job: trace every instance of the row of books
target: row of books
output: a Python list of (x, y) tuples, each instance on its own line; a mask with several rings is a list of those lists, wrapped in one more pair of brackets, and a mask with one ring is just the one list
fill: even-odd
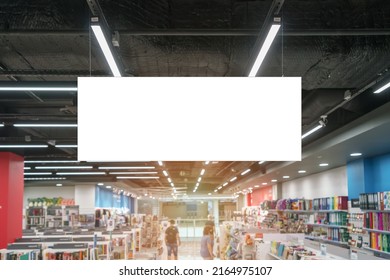
[(14, 252), (0, 253), (0, 260), (38, 260), (39, 254), (39, 253), (34, 251), (28, 252), (16, 252), (16, 251)]
[(386, 252), (390, 252), (390, 234), (385, 234), (373, 232), (371, 232), (370, 235), (370, 248), (377, 250)]
[(361, 209), (364, 210), (390, 210), (390, 190), (385, 192), (367, 193), (363, 193), (359, 195), (359, 204)]
[(317, 223), (320, 224), (336, 225), (345, 226), (347, 225), (348, 217), (347, 219), (348, 214), (345, 212), (335, 212), (333, 213), (320, 213), (316, 216), (317, 220)]
[(331, 197), (319, 198), (313, 199), (313, 210), (348, 210), (348, 196), (333, 196), (335, 197)]
[(45, 259), (48, 260), (86, 260), (88, 259), (87, 254), (85, 249), (84, 251), (74, 252), (46, 252), (45, 255)]
[(271, 241), (270, 253), (282, 259), (287, 260), (299, 260), (307, 256), (316, 256), (314, 255), (316, 254), (309, 250), (305, 249), (305, 247), (301, 245), (289, 245), (276, 241)]
[(327, 231), (327, 239), (332, 241), (343, 242), (348, 242), (349, 237), (349, 233), (347, 229), (341, 228), (328, 228)]
[(364, 212), (363, 227), (365, 228), (378, 230), (385, 231), (389, 231), (390, 233), (390, 211), (389, 213), (385, 212), (366, 212), (365, 214)]

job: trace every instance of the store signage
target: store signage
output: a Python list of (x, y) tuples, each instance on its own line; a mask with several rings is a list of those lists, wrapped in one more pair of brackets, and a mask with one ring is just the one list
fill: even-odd
[(197, 77), (78, 77), (78, 161), (148, 161), (153, 160), (176, 161), (201, 161), (209, 159), (220, 161), (238, 160), (243, 161), (263, 160), (282, 161), (301, 161), (301, 112), (301, 77), (209, 77), (205, 78)]

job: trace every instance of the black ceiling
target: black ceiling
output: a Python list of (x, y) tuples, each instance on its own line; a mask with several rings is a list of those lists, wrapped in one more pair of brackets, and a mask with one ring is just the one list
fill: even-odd
[[(303, 147), (390, 101), (388, 94), (372, 95), (373, 90), (389, 77), (390, 47), (390, 1), (366, 0), (353, 0), (347, 1), (329, 0), (313, 1), (309, 0), (261, 1), (223, 0), (152, 0), (148, 1), (100, 0), (100, 6), (111, 33), (119, 35), (119, 47), (115, 48), (126, 76), (246, 76), (257, 43), (263, 37), (262, 27), (267, 25), (271, 6), (277, 2), (282, 3), (279, 15), (282, 19), (282, 27), (257, 76), (302, 76), (302, 131), (306, 131), (316, 124), (322, 115), (327, 115), (328, 125), (315, 135), (303, 140)], [(0, 4), (0, 81), (31, 82), (35, 81), (76, 82), (79, 76), (111, 76), (110, 70), (89, 27), (90, 19), (93, 14), (87, 1), (73, 0), (3, 0)], [(53, 140), (57, 143), (77, 143), (77, 129), (31, 128), (16, 128), (11, 125), (19, 122), (77, 122), (77, 92), (46, 93), (38, 92), (0, 92), (0, 122), (6, 125), (0, 129), (0, 143), (46, 143)], [(12, 150), (30, 159), (77, 159), (77, 148), (50, 148), (43, 149)], [(226, 174), (217, 182), (210, 182), (210, 191), (233, 175)], [(348, 89), (353, 97), (346, 102), (343, 97)], [(136, 182), (143, 187), (149, 186), (151, 182)], [(233, 163), (219, 163), (221, 168)], [(178, 162), (169, 168), (176, 169)], [(254, 163), (246, 163), (245, 169)]]

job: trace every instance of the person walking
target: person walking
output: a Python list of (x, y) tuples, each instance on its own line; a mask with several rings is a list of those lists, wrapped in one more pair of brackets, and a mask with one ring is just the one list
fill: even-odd
[(203, 230), (203, 235), (201, 239), (200, 253), (201, 257), (205, 260), (213, 260), (214, 258), (213, 249), (214, 243), (213, 232), (213, 228), (210, 226), (205, 226)]
[(167, 247), (167, 259), (170, 260), (177, 260), (178, 258), (178, 246), (180, 246), (180, 242), (181, 243), (178, 229), (175, 225), (175, 221), (173, 220), (174, 219), (170, 220), (170, 226), (166, 229), (165, 234), (165, 243)]

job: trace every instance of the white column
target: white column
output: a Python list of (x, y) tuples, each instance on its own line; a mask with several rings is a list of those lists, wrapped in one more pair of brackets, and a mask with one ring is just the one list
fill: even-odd
[(79, 207), (79, 213), (82, 214), (94, 214), (95, 212), (95, 185), (85, 184), (81, 184), (79, 185), (75, 185), (75, 204), (80, 206)]

